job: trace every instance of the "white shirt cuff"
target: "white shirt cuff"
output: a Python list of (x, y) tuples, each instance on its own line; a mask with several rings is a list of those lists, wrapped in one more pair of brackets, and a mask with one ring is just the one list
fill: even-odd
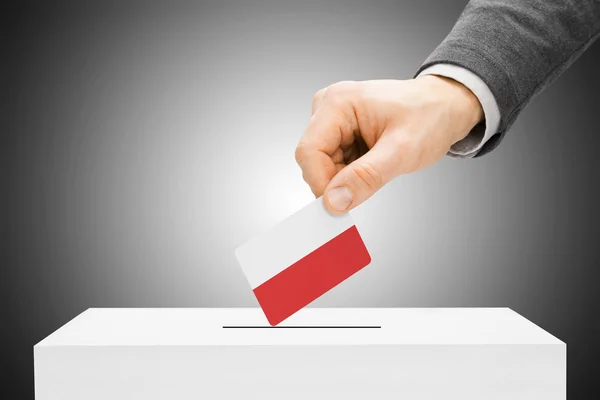
[(468, 136), (453, 145), (449, 151), (449, 155), (454, 157), (465, 158), (473, 157), (497, 130), (500, 123), (500, 112), (495, 98), (487, 85), (476, 75), (472, 72), (464, 68), (450, 64), (435, 64), (422, 71), (418, 76), (427, 75), (437, 75), (456, 80), (472, 91), (479, 101), (482, 106), (485, 118), (485, 127), (480, 124), (471, 131)]

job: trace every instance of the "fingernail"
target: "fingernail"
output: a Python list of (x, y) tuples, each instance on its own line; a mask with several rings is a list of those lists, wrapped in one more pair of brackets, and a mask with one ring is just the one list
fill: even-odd
[(345, 211), (349, 207), (352, 202), (352, 194), (350, 190), (346, 187), (341, 186), (331, 189), (328, 193), (328, 200), (331, 207), (338, 211)]

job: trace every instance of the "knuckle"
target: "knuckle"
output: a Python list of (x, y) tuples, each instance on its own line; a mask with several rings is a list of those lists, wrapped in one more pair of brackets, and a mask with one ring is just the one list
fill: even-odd
[(323, 100), (331, 106), (331, 107), (341, 109), (351, 104), (356, 100), (359, 84), (354, 81), (340, 81), (329, 86), (326, 89)]
[(337, 94), (335, 94), (327, 98), (328, 107), (330, 107), (330, 109), (336, 110), (340, 110), (344, 108), (346, 101), (346, 100), (343, 95)]
[(331, 93), (328, 93), (325, 101), (331, 108), (340, 110), (344, 108), (348, 102), (348, 98), (346, 93), (340, 90), (335, 90)]
[(320, 90), (314, 93), (313, 98), (313, 102), (316, 102), (320, 100), (324, 97), (325, 91), (325, 89), (320, 89)]
[(297, 146), (295, 150), (295, 159), (298, 165), (300, 165), (305, 157), (307, 152), (307, 148), (305, 143), (301, 141)]
[(364, 184), (370, 191), (375, 191), (382, 187), (384, 182), (383, 178), (380, 172), (369, 163), (367, 162), (363, 162), (358, 165), (351, 170), (360, 183)]
[(351, 88), (352, 87), (354, 82), (350, 81), (340, 81), (330, 85), (327, 89), (327, 96), (337, 96), (346, 94)]

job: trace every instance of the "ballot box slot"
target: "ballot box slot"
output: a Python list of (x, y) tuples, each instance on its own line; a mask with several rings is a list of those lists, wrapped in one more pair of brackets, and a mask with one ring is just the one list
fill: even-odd
[(245, 326), (239, 325), (226, 325), (221, 328), (228, 329), (380, 329), (383, 327), (372, 325), (371, 326), (359, 325), (351, 326), (337, 325), (323, 326), (325, 325), (309, 326), (302, 325), (296, 326), (261, 326), (249, 325)]

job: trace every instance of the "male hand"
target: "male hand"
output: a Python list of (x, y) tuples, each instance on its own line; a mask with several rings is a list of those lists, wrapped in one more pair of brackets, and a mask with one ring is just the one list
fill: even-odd
[(404, 81), (394, 80), (384, 80), (353, 82), (339, 82), (317, 92), (313, 99), (311, 120), (295, 152), (296, 161), (303, 171), (303, 177), (316, 197), (323, 195), (325, 206), (330, 213), (337, 214), (345, 213), (363, 202), (395, 177), (422, 169), (441, 159), (454, 143), (464, 138), (483, 118), (483, 110), (475, 95), (463, 85), (453, 80), (437, 76), (426, 75), (418, 78)]

